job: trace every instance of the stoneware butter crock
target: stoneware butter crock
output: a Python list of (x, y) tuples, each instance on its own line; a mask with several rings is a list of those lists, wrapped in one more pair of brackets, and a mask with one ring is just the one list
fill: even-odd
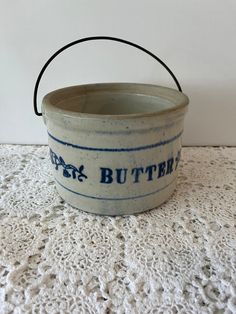
[[(145, 49), (135, 44), (121, 39), (110, 37), (90, 37), (75, 41), (58, 50), (47, 62), (41, 71), (35, 86), (34, 97), (35, 114), (42, 115), (47, 128), (51, 160), (56, 186), (59, 194), (67, 202), (75, 207), (85, 211), (105, 215), (119, 215), (139, 213), (154, 208), (167, 200), (176, 188), (177, 173), (181, 152), (181, 138), (183, 131), (183, 124), (188, 102), (187, 96), (183, 94), (180, 86), (176, 78), (169, 68), (157, 57)], [(59, 53), (73, 45), (89, 40), (111, 40), (121, 42), (135, 47), (145, 52), (161, 63), (171, 75), (177, 84), (178, 90), (155, 85), (130, 83), (104, 83), (83, 85), (68, 87), (53, 91), (45, 96), (42, 103), (42, 114), (37, 111), (37, 91), (40, 80), (47, 66)]]

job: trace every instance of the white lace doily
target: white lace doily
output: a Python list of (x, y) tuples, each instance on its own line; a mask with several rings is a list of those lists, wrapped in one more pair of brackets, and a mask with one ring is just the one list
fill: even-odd
[(0, 313), (102, 313), (106, 314), (119, 313), (236, 313), (236, 148), (183, 148), (182, 159), (179, 170), (178, 187), (172, 198), (159, 208), (136, 216), (116, 217), (107, 217), (84, 213), (64, 203), (56, 192), (49, 162), (48, 147), (39, 146), (0, 145)]

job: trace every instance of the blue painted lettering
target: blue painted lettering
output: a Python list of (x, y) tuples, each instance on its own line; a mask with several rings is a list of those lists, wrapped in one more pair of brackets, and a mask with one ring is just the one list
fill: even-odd
[(155, 172), (157, 168), (156, 165), (150, 165), (152, 166), (147, 166), (145, 172), (145, 174), (146, 172), (148, 176), (147, 179), (148, 181), (152, 181), (153, 179), (153, 172)]
[(122, 184), (124, 184), (126, 181), (127, 173), (128, 169), (124, 168), (119, 168), (121, 169), (116, 169), (117, 177), (117, 183)]
[(181, 155), (181, 151), (178, 151), (177, 157), (175, 159), (176, 164), (175, 169), (176, 170), (178, 166), (180, 159)]
[(140, 173), (141, 175), (144, 171), (143, 167), (138, 167), (140, 168), (133, 168), (131, 172), (132, 175), (134, 175), (134, 179), (133, 183), (138, 183), (139, 181)]
[(159, 169), (158, 174), (158, 178), (163, 177), (165, 175), (166, 163), (165, 161), (160, 163), (159, 162), (158, 167)]
[(101, 170), (101, 179), (100, 183), (102, 183), (109, 184), (113, 182), (113, 178), (112, 177), (113, 172), (112, 169), (108, 168), (104, 168), (102, 167), (100, 168)]
[(171, 158), (167, 160), (167, 169), (166, 174), (171, 174), (173, 171), (174, 158)]
[(106, 184), (116, 183), (120, 184), (124, 184), (128, 181), (129, 182), (138, 183), (144, 181), (152, 181), (156, 178), (157, 179), (161, 178), (167, 175), (172, 175), (173, 171), (177, 169), (180, 159), (180, 151), (178, 151), (177, 155), (166, 160), (167, 161), (162, 161), (156, 164), (149, 165), (145, 167), (139, 166), (141, 167), (135, 167), (130, 169), (126, 168), (117, 168), (113, 169), (109, 168), (100, 168), (101, 172), (101, 178), (100, 182)]

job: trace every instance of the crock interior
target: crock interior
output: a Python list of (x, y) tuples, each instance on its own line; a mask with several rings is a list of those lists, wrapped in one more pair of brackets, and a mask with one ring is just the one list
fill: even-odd
[(175, 105), (168, 100), (158, 97), (144, 95), (128, 94), (110, 92), (112, 93), (95, 93), (86, 95), (81, 95), (76, 97), (64, 99), (56, 104), (57, 107), (64, 110), (89, 114), (114, 115), (123, 115), (132, 114), (153, 112), (157, 112), (166, 109), (171, 108)]
[(188, 99), (186, 95), (176, 90), (159, 86), (153, 85), (129, 83), (103, 83), (99, 84), (92, 84), (69, 87), (54, 91), (46, 95), (43, 100), (46, 111), (57, 111), (69, 115), (92, 115), (97, 117), (108, 116), (131, 116), (155, 113), (157, 114), (167, 112), (185, 107), (188, 103)]

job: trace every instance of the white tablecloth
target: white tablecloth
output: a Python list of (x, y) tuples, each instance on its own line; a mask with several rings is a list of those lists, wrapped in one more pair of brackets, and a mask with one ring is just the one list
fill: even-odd
[(182, 159), (179, 170), (178, 187), (172, 198), (159, 208), (135, 216), (117, 217), (103, 217), (85, 213), (65, 204), (56, 191), (49, 164), (48, 147), (41, 146), (0, 145), (0, 313), (143, 313), (236, 313), (236, 148), (183, 148)]

